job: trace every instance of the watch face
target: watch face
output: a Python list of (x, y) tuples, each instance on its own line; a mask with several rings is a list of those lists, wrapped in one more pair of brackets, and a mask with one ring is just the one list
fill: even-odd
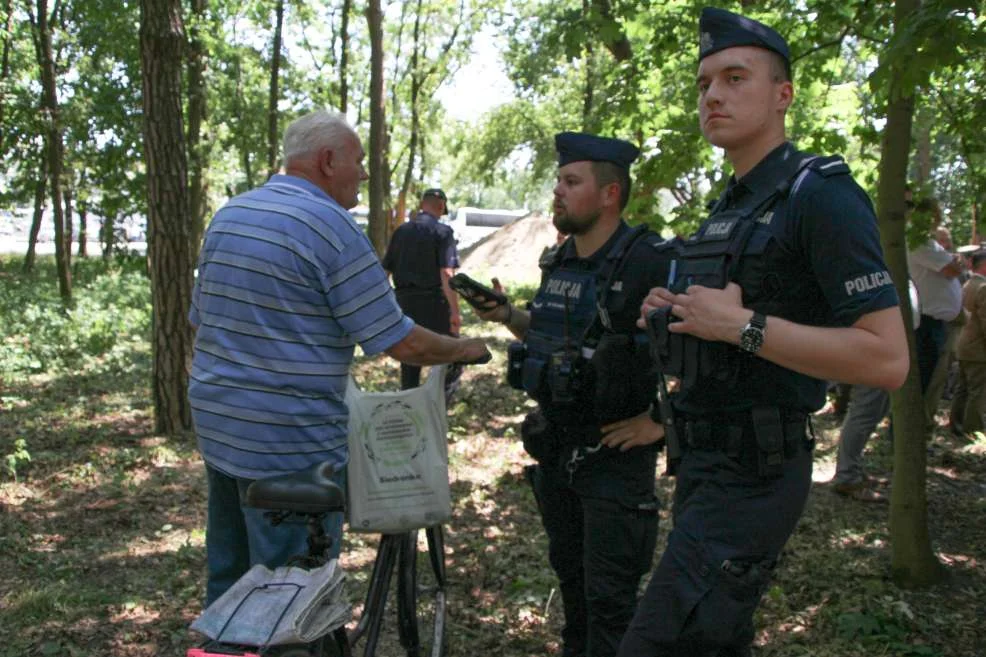
[(741, 349), (751, 353), (756, 353), (762, 347), (764, 340), (763, 332), (759, 327), (747, 326), (741, 334), (740, 345)]

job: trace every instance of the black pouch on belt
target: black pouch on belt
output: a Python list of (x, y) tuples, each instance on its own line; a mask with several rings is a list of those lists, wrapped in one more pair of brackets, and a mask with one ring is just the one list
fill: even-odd
[(758, 476), (765, 478), (775, 478), (781, 476), (785, 457), (784, 448), (785, 435), (779, 407), (754, 407), (751, 412), (757, 447)]

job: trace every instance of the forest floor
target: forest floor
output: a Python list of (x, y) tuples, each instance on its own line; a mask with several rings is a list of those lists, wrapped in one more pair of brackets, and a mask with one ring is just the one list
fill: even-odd
[[(0, 388), (0, 454), (6, 467), (0, 478), (0, 657), (55, 656), (145, 657), (182, 655), (196, 639), (186, 628), (200, 611), (204, 587), (205, 477), (192, 435), (169, 437), (154, 435), (149, 388), (150, 352), (145, 344), (135, 343), (111, 367), (96, 360), (67, 373), (8, 376)], [(756, 656), (914, 656), (973, 657), (986, 655), (986, 522), (986, 439), (959, 441), (939, 427), (928, 446), (928, 522), (933, 548), (948, 575), (942, 584), (921, 591), (900, 590), (890, 579), (889, 507), (844, 500), (824, 483), (833, 473), (838, 431), (830, 415), (818, 415), (815, 481), (808, 507), (758, 611)], [(502, 382), (508, 336), (502, 329), (478, 324), (467, 311), (465, 334), (488, 336), (496, 354), (493, 363), (468, 368), (450, 415), (449, 449), (454, 513), (446, 531), (446, 555), (449, 571), (449, 655), (500, 655), (511, 657), (559, 654), (560, 602), (536, 508), (521, 471), (528, 462), (515, 432), (530, 403)], [(343, 547), (348, 589), (357, 611), (372, 566), (375, 538), (348, 533)], [(398, 373), (392, 361), (361, 359), (357, 377), (369, 388), (396, 388)], [(890, 477), (892, 457), (884, 426), (866, 453), (872, 474)], [(668, 504), (674, 480), (661, 477), (655, 483), (663, 502), (658, 556), (670, 524)], [(393, 617), (388, 615), (383, 657), (395, 657)]]

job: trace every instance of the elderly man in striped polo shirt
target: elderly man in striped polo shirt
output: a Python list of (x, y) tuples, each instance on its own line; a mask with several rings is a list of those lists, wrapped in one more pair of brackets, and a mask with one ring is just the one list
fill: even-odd
[[(215, 600), (254, 564), (282, 565), (288, 557), (305, 551), (306, 527), (287, 523), (272, 528), (258, 511), (242, 507), (244, 492), (253, 479), (299, 470), (326, 460), (338, 465), (341, 484), (347, 460), (347, 411), (343, 397), (356, 343), (368, 354), (384, 352), (400, 361), (420, 365), (476, 360), (488, 353), (482, 341), (441, 336), (416, 325), (401, 312), (374, 249), (347, 210), (357, 204), (359, 184), (367, 178), (361, 141), (342, 115), (318, 111), (295, 120), (284, 132), (284, 174), (272, 176), (266, 184), (232, 199), (216, 213), (205, 234), (189, 319), (197, 329), (189, 392), (199, 447), (206, 465), (209, 490), (207, 533), (207, 605)], [(337, 517), (327, 523), (338, 550), (343, 518)]]

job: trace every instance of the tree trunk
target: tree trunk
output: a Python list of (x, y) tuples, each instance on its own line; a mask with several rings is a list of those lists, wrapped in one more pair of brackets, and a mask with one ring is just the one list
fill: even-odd
[[(879, 224), (885, 257), (896, 285), (907, 332), (912, 367), (904, 386), (892, 394), (894, 433), (894, 466), (890, 516), (892, 576), (899, 585), (909, 587), (925, 585), (938, 581), (943, 572), (931, 549), (927, 523), (926, 479), (926, 432), (924, 408), (919, 381), (907, 281), (904, 195), (908, 166), (914, 105), (914, 85), (906, 82), (900, 67), (892, 65), (886, 124), (883, 137), (878, 189)], [(899, 33), (919, 4), (919, 0), (895, 0), (895, 29)]]
[[(82, 258), (88, 257), (87, 248), (87, 239), (88, 241), (87, 226), (88, 203), (80, 198), (77, 204), (77, 210), (79, 227), (78, 238), (78, 256)], [(80, 188), (85, 184), (84, 177), (80, 181)]]
[(268, 178), (278, 172), (278, 111), (279, 89), (279, 76), (281, 57), (281, 45), (284, 9), (284, 0), (278, 0), (276, 7), (276, 18), (272, 49), (269, 91), (268, 127)]
[(182, 47), (184, 43), (181, 0), (141, 0), (140, 46), (143, 84), (143, 121), (148, 199), (148, 266), (151, 280), (152, 302), (153, 394), (155, 413), (155, 432), (166, 434), (174, 434), (192, 427), (186, 387), (194, 334), (187, 319), (190, 302), (193, 266), (189, 237), (190, 227), (187, 180), (187, 164), (181, 102)]
[(417, 154), (420, 129), (420, 105), (419, 100), (422, 81), (422, 74), (420, 67), (422, 0), (417, 0), (417, 4), (413, 29), (413, 43), (410, 68), (411, 79), (410, 98), (411, 122), (408, 149), (408, 159), (401, 187), (399, 191), (397, 207), (388, 229), (388, 238), (403, 221), (409, 192), (412, 184)]
[[(245, 185), (248, 190), (256, 186), (253, 177), (254, 173), (251, 160), (250, 147), (245, 131), (241, 128), (237, 127), (235, 132), (239, 146), (240, 159), (245, 179)], [(241, 54), (236, 53), (234, 63), (236, 81), (233, 106), (237, 113), (243, 112), (246, 105), (243, 89)], [(235, 195), (235, 190), (228, 195)]]
[(37, 0), (36, 15), (31, 16), (37, 60), (39, 64), (42, 90), (41, 97), (41, 112), (46, 124), (46, 139), (49, 181), (51, 190), (50, 196), (53, 208), (57, 274), (62, 302), (67, 306), (72, 305), (72, 290), (71, 271), (69, 262), (70, 253), (65, 250), (65, 220), (62, 203), (63, 199), (62, 182), (64, 155), (57, 94), (55, 66), (52, 49), (52, 39), (47, 0)]
[(115, 215), (109, 215), (104, 218), (100, 231), (100, 240), (102, 248), (102, 255), (104, 260), (109, 260), (112, 256), (115, 249)]
[(916, 159), (917, 159), (913, 181), (918, 188), (922, 188), (930, 181), (931, 173), (931, 125), (928, 117), (922, 117), (919, 111), (919, 122), (917, 128), (917, 138)]
[(348, 109), (348, 82), (347, 71), (349, 56), (349, 37), (348, 33), (349, 25), (349, 19), (352, 8), (352, 0), (343, 0), (341, 12), (340, 43), (339, 78), (339, 110), (342, 114), (346, 114)]
[[(590, 36), (586, 41), (583, 58), (584, 66), (583, 102), (582, 113), (582, 128), (583, 132), (592, 132), (591, 122), (594, 100), (593, 69), (593, 42)], [(583, 0), (583, 16), (588, 17), (590, 7), (589, 0)]]
[(207, 53), (202, 38), (203, 23), (206, 19), (206, 0), (192, 0), (191, 7), (193, 22), (189, 36), (187, 64), (188, 76), (188, 143), (189, 165), (189, 203), (191, 223), (190, 232), (190, 252), (193, 259), (197, 257), (204, 231), (206, 216), (208, 211), (207, 202), (208, 185), (204, 172), (207, 161), (207, 147), (202, 138), (202, 126), (207, 116), (207, 100), (205, 82), (206, 59)]
[(386, 127), (385, 122), (385, 104), (383, 70), (383, 17), (379, 0), (367, 0), (366, 13), (371, 50), (370, 97), (370, 126), (368, 155), (369, 169), (369, 237), (378, 255), (382, 256), (386, 248), (388, 219), (385, 205), (386, 201), (385, 166), (384, 156)]
[(63, 247), (67, 262), (67, 266), (71, 268), (72, 260), (72, 246), (74, 239), (74, 225), (73, 221), (74, 199), (74, 188), (71, 181), (73, 177), (71, 172), (65, 172), (64, 178), (65, 184), (63, 188), (64, 222)]
[(36, 258), (36, 246), (44, 212), (44, 207), (47, 184), (46, 164), (42, 161), (39, 167), (38, 176), (35, 189), (34, 208), (31, 227), (28, 238), (28, 246), (23, 266), (24, 272), (29, 272), (33, 271)]
[(3, 149), (5, 94), (6, 82), (10, 76), (10, 56), (11, 42), (13, 37), (12, 32), (12, 17), (13, 13), (12, 0), (6, 0), (3, 4), (3, 19), (4, 23), (2, 52), (0, 52), (0, 153), (4, 152)]

